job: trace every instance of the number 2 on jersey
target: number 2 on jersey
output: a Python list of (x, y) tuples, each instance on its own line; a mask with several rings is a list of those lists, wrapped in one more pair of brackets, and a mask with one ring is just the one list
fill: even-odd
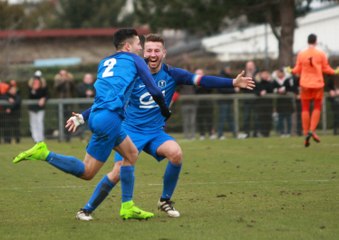
[(113, 68), (116, 63), (117, 62), (115, 58), (111, 58), (111, 59), (106, 60), (103, 65), (107, 68), (103, 71), (102, 77), (109, 77), (113, 76), (114, 72), (113, 73)]

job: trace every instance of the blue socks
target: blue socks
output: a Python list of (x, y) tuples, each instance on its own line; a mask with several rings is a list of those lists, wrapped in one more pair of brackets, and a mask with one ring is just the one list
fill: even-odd
[(120, 171), (120, 177), (122, 196), (122, 203), (129, 201), (131, 201), (133, 197), (134, 185), (134, 166), (121, 166)]
[(72, 156), (67, 156), (59, 154), (52, 152), (50, 152), (46, 159), (47, 162), (57, 168), (65, 172), (65, 173), (69, 173), (77, 177), (81, 177), (85, 171), (85, 167), (84, 163), (80, 160)]
[(172, 196), (176, 186), (178, 180), (182, 165), (175, 165), (168, 161), (168, 162), (164, 176), (163, 183), (163, 192), (161, 198), (162, 199), (170, 199)]
[(90, 199), (83, 209), (89, 212), (91, 212), (95, 210), (102, 202), (108, 195), (115, 185), (113, 182), (111, 182), (107, 176), (108, 175), (105, 175), (98, 184), (95, 189)]

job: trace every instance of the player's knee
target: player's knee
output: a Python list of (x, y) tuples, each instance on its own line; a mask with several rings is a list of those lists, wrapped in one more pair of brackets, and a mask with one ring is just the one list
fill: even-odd
[(134, 150), (132, 154), (133, 160), (135, 160), (136, 161), (138, 157), (139, 154), (137, 148), (135, 151)]
[(179, 148), (174, 151), (170, 152), (169, 156), (167, 157), (171, 163), (175, 165), (179, 165), (182, 164), (182, 160), (183, 156), (181, 149)]
[(129, 161), (133, 166), (136, 162), (138, 157), (138, 151), (133, 152), (135, 151), (133, 151), (129, 156), (128, 162)]
[(88, 180), (88, 181), (94, 178), (95, 174), (90, 173), (86, 173), (86, 172), (80, 177), (84, 180)]
[(81, 177), (81, 178), (85, 180), (89, 180), (93, 179), (96, 174), (96, 171), (92, 170), (86, 166), (85, 169), (85, 171)]

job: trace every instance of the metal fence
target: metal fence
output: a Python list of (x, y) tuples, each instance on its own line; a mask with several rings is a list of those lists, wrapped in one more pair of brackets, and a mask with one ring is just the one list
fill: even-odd
[[(271, 136), (275, 134), (279, 134), (277, 127), (277, 102), (280, 99), (288, 99), (287, 104), (291, 104), (292, 108), (291, 116), (292, 118), (292, 130), (291, 135), (296, 135), (300, 134), (300, 104), (293, 95), (279, 96), (275, 94), (269, 94), (263, 97), (258, 97), (252, 94), (210, 94), (206, 95), (184, 95), (180, 96), (179, 100), (173, 104), (172, 109), (173, 114), (171, 118), (167, 123), (166, 128), (168, 132), (184, 133), (185, 124), (183, 124), (186, 112), (185, 107), (188, 103), (196, 107), (195, 113), (193, 113), (194, 120), (191, 124), (196, 126), (188, 126), (193, 128), (194, 134), (193, 138), (200, 137), (202, 131), (206, 131), (206, 137), (214, 137), (231, 136), (236, 137), (243, 136), (239, 133), (247, 132), (255, 135), (262, 136), (263, 129), (268, 130)], [(67, 119), (71, 116), (71, 111), (80, 112), (92, 105), (93, 99), (73, 98), (69, 99), (49, 99), (46, 106), (45, 115), (45, 130), (46, 138), (55, 138), (62, 141), (70, 137), (64, 127)], [(27, 105), (36, 103), (36, 100), (22, 100), (19, 125), (11, 127), (17, 127), (22, 137), (26, 137), (30, 136), (28, 113)], [(322, 117), (318, 127), (325, 135), (333, 126), (333, 115), (328, 96), (323, 100)], [(5, 123), (7, 116), (2, 110), (9, 104), (5, 101), (1, 99), (0, 104), (2, 108), (0, 119), (0, 125), (1, 139), (8, 128)], [(221, 108), (225, 103), (232, 109), (225, 114), (231, 114), (232, 121), (234, 125), (233, 130), (230, 121), (227, 117), (222, 120), (221, 114), (224, 114)], [(223, 128), (223, 136), (217, 136), (221, 128)], [(251, 113), (248, 119), (246, 110)], [(246, 126), (246, 117), (248, 121)]]

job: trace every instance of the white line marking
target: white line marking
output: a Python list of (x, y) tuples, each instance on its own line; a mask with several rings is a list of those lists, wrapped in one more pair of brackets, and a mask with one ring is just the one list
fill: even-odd
[[(312, 183), (317, 182), (321, 183), (332, 182), (336, 182), (336, 180), (334, 179), (307, 179), (303, 180), (260, 180), (256, 181), (252, 180), (236, 181), (212, 182), (205, 182), (183, 183), (179, 183), (180, 186), (204, 185), (217, 185), (238, 184), (249, 184), (270, 183), (294, 183), (301, 182)], [(37, 189), (73, 189), (88, 188), (90, 189), (95, 187), (95, 185), (67, 185), (63, 186), (47, 186), (25, 187), (0, 187), (0, 191), (27, 191)], [(145, 184), (141, 184), (144, 186), (161, 186), (164, 184), (160, 183), (149, 183)], [(137, 182), (136, 184), (140, 187), (140, 186)]]
[[(249, 184), (268, 183), (282, 183), (301, 182), (313, 182), (311, 183), (318, 182), (333, 182), (336, 180), (322, 179), (317, 180), (315, 179), (311, 179), (309, 180), (297, 180), (293, 181), (289, 180), (270, 180), (254, 181), (250, 181), (246, 180), (242, 181), (234, 181), (216, 182), (203, 182), (185, 183), (180, 183), (179, 182), (180, 186), (191, 185), (214, 185), (234, 184)], [(150, 186), (158, 186), (163, 184), (158, 183), (160, 184), (147, 184)]]

